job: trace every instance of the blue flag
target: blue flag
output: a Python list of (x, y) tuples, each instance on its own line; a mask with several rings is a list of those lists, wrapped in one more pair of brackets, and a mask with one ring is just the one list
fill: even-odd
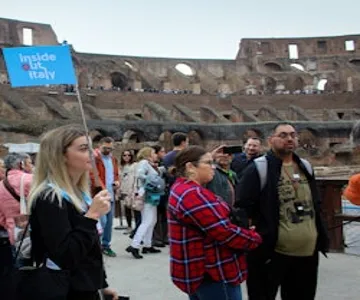
[(74, 68), (72, 62), (70, 50), (69, 46), (37, 46), (35, 47), (5, 48), (4, 47), (3, 52), (12, 88), (13, 87), (38, 86), (45, 85), (70, 84), (77, 84), (77, 81)]

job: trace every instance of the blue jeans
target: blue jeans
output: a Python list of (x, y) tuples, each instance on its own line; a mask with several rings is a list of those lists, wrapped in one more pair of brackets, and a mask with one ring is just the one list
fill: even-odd
[(112, 237), (113, 217), (115, 208), (115, 203), (113, 200), (111, 203), (111, 208), (109, 212), (101, 218), (101, 225), (103, 229), (103, 232), (101, 240), (102, 240), (102, 247), (105, 248), (110, 248), (111, 241)]
[(240, 285), (234, 285), (226, 284), (222, 282), (203, 282), (199, 287), (194, 294), (189, 296), (189, 300), (242, 300), (242, 293)]

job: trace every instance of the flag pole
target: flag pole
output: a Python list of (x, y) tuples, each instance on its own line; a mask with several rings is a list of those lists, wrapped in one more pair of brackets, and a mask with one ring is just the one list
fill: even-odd
[(88, 144), (88, 148), (91, 161), (93, 170), (93, 173), (95, 178), (95, 182), (97, 186), (101, 186), (102, 189), (105, 189), (104, 183), (100, 180), (99, 174), (96, 166), (94, 154), (92, 148), (92, 141), (90, 137), (85, 114), (83, 107), (80, 90), (78, 84), (75, 85), (76, 91), (76, 93), (79, 105), (82, 120), (86, 135), (86, 137)]

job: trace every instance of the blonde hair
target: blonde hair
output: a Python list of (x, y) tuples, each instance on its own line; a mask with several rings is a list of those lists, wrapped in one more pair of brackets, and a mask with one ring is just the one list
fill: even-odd
[(146, 159), (150, 157), (152, 152), (156, 152), (155, 151), (153, 148), (149, 147), (145, 147), (141, 149), (140, 149), (137, 155), (137, 161), (142, 161), (140, 160)]
[[(46, 198), (50, 194), (52, 194), (52, 201), (56, 197), (59, 201), (61, 207), (62, 204), (62, 196), (61, 192), (64, 191), (69, 195), (73, 204), (77, 210), (82, 211), (82, 205), (83, 201), (76, 193), (66, 167), (64, 154), (75, 139), (86, 135), (85, 131), (78, 125), (66, 125), (47, 132), (42, 138), (40, 144), (40, 149), (37, 156), (34, 176), (28, 200), (29, 209), (32, 206), (40, 194), (45, 190), (47, 190)], [(82, 192), (89, 193), (89, 177), (87, 172), (84, 172), (77, 184), (77, 188)], [(49, 184), (51, 184), (53, 188), (49, 189)]]

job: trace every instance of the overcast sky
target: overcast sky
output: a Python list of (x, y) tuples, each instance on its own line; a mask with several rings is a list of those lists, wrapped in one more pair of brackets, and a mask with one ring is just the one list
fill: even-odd
[(60, 42), (65, 40), (74, 45), (75, 50), (82, 52), (142, 56), (202, 58), (222, 58), (231, 59), (235, 58), (241, 38), (268, 37), (291, 37), (340, 35), (360, 33), (360, 1), (350, 0), (335, 1), (325, 0), (305, 0), (299, 1), (277, 0), (259, 0), (255, 1), (235, 0), (119, 0), (63, 0), (59, 1), (37, 0), (12, 0), (1, 6), (0, 17), (51, 24)]

